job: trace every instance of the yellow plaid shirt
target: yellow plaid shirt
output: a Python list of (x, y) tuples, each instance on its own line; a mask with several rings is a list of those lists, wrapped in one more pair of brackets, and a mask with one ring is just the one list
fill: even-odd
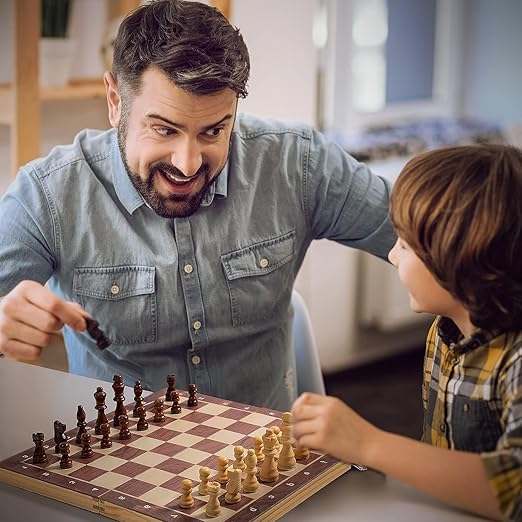
[(498, 501), (499, 508), (507, 520), (522, 520), (522, 332), (506, 333), (478, 331), (464, 339), (453, 322), (447, 318), (438, 317), (433, 324), (427, 337), (422, 393), (424, 412), (423, 441), (438, 447), (480, 453), (492, 489)]

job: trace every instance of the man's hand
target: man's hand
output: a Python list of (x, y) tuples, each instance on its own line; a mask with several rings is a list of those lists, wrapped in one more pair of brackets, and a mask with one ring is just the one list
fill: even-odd
[(86, 328), (85, 318), (90, 316), (77, 303), (67, 302), (57, 297), (46, 287), (36, 282), (27, 280), (20, 283), (0, 300), (0, 352), (11, 358), (29, 360), (34, 360), (39, 357), (41, 349), (49, 345), (54, 334), (60, 331), (65, 324), (76, 330), (81, 331)]

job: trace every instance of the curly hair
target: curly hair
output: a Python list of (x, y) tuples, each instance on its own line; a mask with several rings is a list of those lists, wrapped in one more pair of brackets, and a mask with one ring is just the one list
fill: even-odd
[(130, 13), (121, 23), (114, 44), (113, 72), (121, 88), (130, 95), (140, 93), (142, 73), (150, 66), (155, 66), (165, 73), (178, 87), (192, 94), (199, 95), (214, 94), (228, 88), (244, 99), (247, 95), (247, 85), (250, 69), (249, 54), (240, 31), (231, 25), (219, 10), (202, 3), (178, 0), (157, 0), (141, 6)]
[(470, 314), (470, 320), (476, 327), (509, 331), (522, 330), (522, 150), (506, 145), (480, 145), (448, 147), (419, 154), (407, 163), (397, 180), (391, 196), (391, 217), (399, 236), (405, 240), (441, 285), (464, 305)]

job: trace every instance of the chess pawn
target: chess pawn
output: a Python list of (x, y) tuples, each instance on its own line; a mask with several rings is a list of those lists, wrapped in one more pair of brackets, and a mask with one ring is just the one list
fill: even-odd
[(246, 465), (244, 461), (244, 453), (245, 449), (241, 446), (239, 445), (234, 447), (234, 453), (235, 461), (233, 465), (233, 468), (238, 469), (243, 472), (246, 468)]
[(229, 467), (228, 472), (229, 479), (226, 485), (225, 503), (230, 504), (235, 504), (241, 501), (241, 497), (240, 493), (241, 481), (241, 470), (237, 468)]
[(229, 463), (228, 458), (221, 454), (218, 458), (218, 473), (215, 479), (218, 483), (222, 484), (226, 484), (228, 481), (228, 474), (227, 470)]
[(33, 464), (43, 464), (47, 463), (47, 457), (44, 446), (44, 434), (40, 432), (32, 434), (32, 439), (35, 445), (32, 461)]
[(61, 458), (59, 464), (61, 469), (66, 469), (71, 468), (73, 464), (72, 460), (70, 456), (70, 446), (68, 442), (61, 442), (59, 445), (59, 450), (61, 454)]
[(253, 438), (253, 444), (258, 464), (263, 462), (265, 457), (262, 451), (263, 449), (263, 441), (261, 436), (258, 435)]
[(143, 388), (141, 382), (138, 380), (135, 381), (134, 390), (134, 394), (135, 394), (134, 398), (135, 404), (133, 410), (133, 416), (134, 418), (139, 417), (138, 412), (138, 407), (143, 406), (143, 402), (141, 397), (143, 392)]
[(104, 449), (112, 447), (112, 442), (110, 438), (110, 425), (107, 421), (106, 423), (103, 423), (100, 427), (102, 438), (100, 444), (100, 448)]
[(296, 460), (300, 461), (301, 460), (305, 460), (309, 458), (310, 454), (310, 453), (309, 449), (305, 447), (298, 444), (296, 444), (296, 449), (295, 447), (294, 453)]
[(210, 468), (206, 467), (201, 467), (199, 470), (199, 474), (200, 482), (198, 490), (199, 494), (204, 495), (208, 494), (208, 485), (209, 479), (211, 472)]
[(82, 446), (80, 457), (83, 458), (88, 458), (92, 456), (93, 455), (93, 451), (91, 447), (91, 438), (89, 433), (83, 433), (81, 439), (81, 448)]
[(163, 410), (164, 402), (162, 398), (159, 398), (154, 401), (153, 405), (154, 415), (153, 422), (158, 423), (164, 422), (165, 420), (165, 416), (163, 412)]
[(268, 428), (262, 438), (263, 440), (263, 454), (265, 455), (265, 459), (261, 466), (259, 479), (263, 482), (271, 483), (276, 481), (279, 475), (279, 472), (275, 461), (275, 457), (277, 453), (277, 437), (271, 428)]
[(257, 464), (257, 460), (254, 449), (249, 449), (245, 458), (246, 464), (246, 477), (242, 485), (243, 492), (248, 493), (252, 493), (256, 491), (259, 487), (259, 483), (256, 476), (258, 471)]
[(182, 412), (181, 407), (179, 403), (180, 399), (180, 396), (178, 392), (174, 390), (171, 394), (170, 400), (172, 401), (171, 414), (178, 414)]
[(281, 433), (280, 427), (276, 425), (270, 427), (272, 430), (276, 438), (276, 449), (277, 453), (279, 453), (282, 447), (280, 439)]
[(189, 508), (193, 507), (195, 502), (192, 496), (192, 481), (189, 479), (183, 479), (181, 483), (181, 491), (182, 489), (179, 505), (182, 508)]
[(146, 411), (143, 405), (141, 405), (137, 408), (136, 412), (139, 419), (137, 423), (137, 431), (144, 431), (148, 429), (148, 423), (146, 419)]
[(197, 388), (195, 384), (189, 384), (188, 387), (188, 391), (189, 395), (187, 405), (190, 407), (194, 407), (198, 405), (197, 392)]
[(176, 380), (175, 375), (170, 374), (172, 375), (167, 375), (166, 379), (167, 383), (167, 389), (165, 395), (165, 402), (170, 401), (172, 400), (171, 395), (172, 393), (175, 389), (175, 384)]
[(209, 499), (205, 509), (206, 516), (213, 518), (219, 516), (222, 510), (218, 497), (218, 494), (220, 490), (220, 484), (217, 482), (209, 482), (208, 489)]
[(119, 422), (120, 429), (119, 438), (121, 440), (129, 440), (131, 437), (131, 433), (128, 427), (129, 425), (129, 420), (127, 415), (120, 415), (118, 420)]

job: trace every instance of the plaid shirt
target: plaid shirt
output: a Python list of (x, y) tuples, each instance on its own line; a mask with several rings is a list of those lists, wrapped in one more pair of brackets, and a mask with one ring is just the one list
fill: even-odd
[(510, 520), (522, 520), (522, 332), (508, 333), (477, 331), (465, 339), (451, 320), (439, 317), (434, 322), (428, 335), (425, 358), (422, 393), (424, 409), (423, 441), (438, 447), (480, 453), (488, 479), (504, 518)]

